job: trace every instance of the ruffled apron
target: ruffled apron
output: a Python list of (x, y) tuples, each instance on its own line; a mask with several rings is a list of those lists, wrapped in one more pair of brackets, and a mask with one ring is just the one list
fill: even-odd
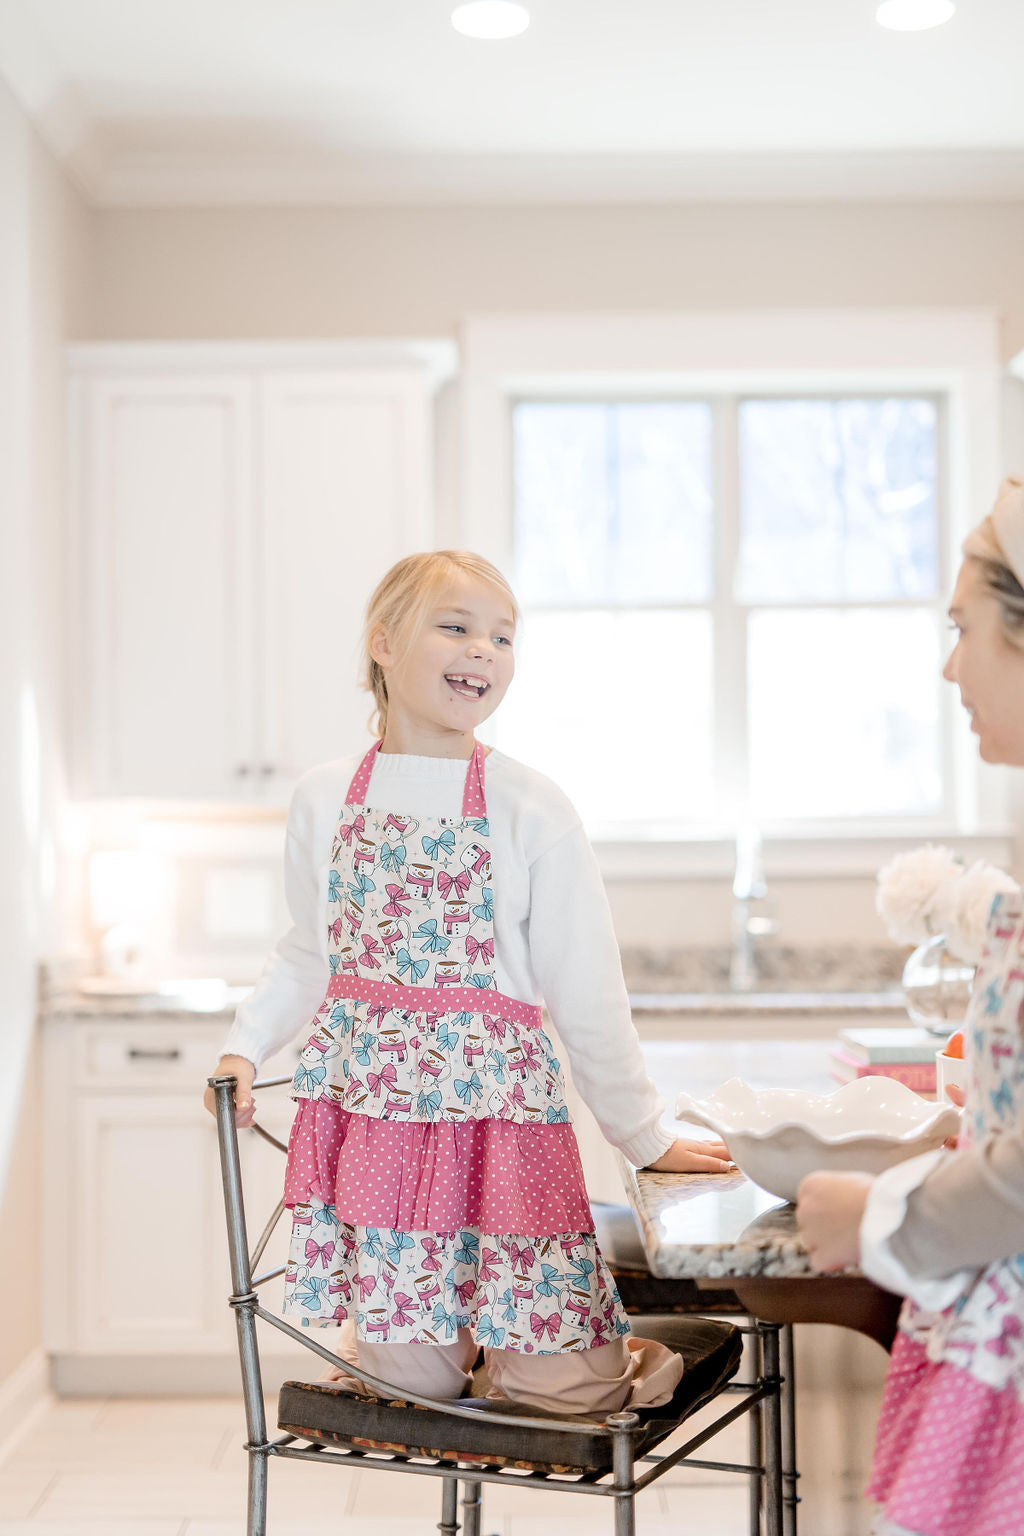
[[(881, 1412), (869, 1495), (884, 1506), (887, 1518), (903, 1527), (932, 1536), (1024, 1536), (1024, 1254), (995, 1262), (980, 1271), (952, 1305), (935, 1314), (909, 1300), (904, 1304)], [(1020, 1125), (1024, 1114), (1024, 900), (1018, 893), (997, 896), (989, 920), (986, 949), (975, 979), (965, 1031), (965, 1056), (968, 1086), (959, 1146), (966, 1147)]]
[(499, 993), (495, 978), (494, 903), (499, 898), (491, 865), (481, 745), (468, 763), (461, 818), (421, 818), (364, 803), (379, 742), (367, 754), (352, 780), (333, 843), (326, 916), (331, 977), (295, 1075), (293, 1091), (298, 1107), (290, 1139), (285, 1195), (293, 1220), (283, 1310), (304, 1325), (334, 1324), (353, 1317), (358, 1338), (378, 1342), (450, 1343), (460, 1327), (470, 1327), (481, 1345), (524, 1353), (557, 1354), (602, 1345), (630, 1331), (612, 1279), (598, 1249), (559, 1061), (543, 1028), (541, 1007)]

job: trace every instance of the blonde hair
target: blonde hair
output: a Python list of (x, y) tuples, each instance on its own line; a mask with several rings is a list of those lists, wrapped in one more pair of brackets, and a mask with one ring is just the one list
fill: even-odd
[(515, 597), (505, 577), (492, 563), (476, 553), (459, 550), (443, 550), (413, 554), (397, 562), (380, 581), (368, 602), (364, 631), (364, 668), (362, 685), (372, 696), (376, 707), (370, 718), (371, 732), (381, 738), (387, 733), (388, 697), (385, 672), (371, 654), (371, 640), (383, 630), (398, 660), (408, 651), (430, 609), (460, 573), (478, 579), (500, 591), (510, 605), (512, 621), (518, 621), (519, 611)]

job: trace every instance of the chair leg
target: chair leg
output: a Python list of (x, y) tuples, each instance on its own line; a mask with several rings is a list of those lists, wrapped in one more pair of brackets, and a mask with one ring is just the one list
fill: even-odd
[(635, 1536), (635, 1476), (634, 1469), (633, 1436), (639, 1425), (638, 1415), (629, 1411), (623, 1411), (609, 1416), (605, 1423), (614, 1431), (612, 1447), (614, 1500), (614, 1536)]
[(463, 1530), (464, 1536), (480, 1536), (480, 1530), (482, 1514), (482, 1483), (465, 1480), (463, 1484), (463, 1497), (462, 1501), (463, 1515)]
[(458, 1499), (459, 1485), (455, 1476), (442, 1478), (442, 1509), (441, 1520), (438, 1526), (441, 1536), (457, 1536), (459, 1529), (458, 1516)]
[[(748, 1430), (748, 1463), (759, 1470), (750, 1473), (748, 1483), (749, 1511), (749, 1536), (760, 1536), (763, 1486), (762, 1468), (764, 1452), (763, 1445), (762, 1404), (758, 1401), (747, 1414)], [(762, 1374), (762, 1360), (761, 1335), (756, 1326), (747, 1336), (749, 1379), (755, 1382), (760, 1381)]]
[(797, 1536), (798, 1477), (796, 1443), (796, 1399), (794, 1333), (792, 1324), (785, 1324), (782, 1330), (782, 1442), (783, 1520), (785, 1536)]
[(779, 1324), (762, 1323), (764, 1376), (775, 1388), (764, 1400), (765, 1536), (783, 1536), (782, 1439), (782, 1415), (780, 1369)]
[(266, 1536), (268, 1461), (267, 1453), (263, 1450), (250, 1448), (248, 1455), (248, 1483), (247, 1536)]

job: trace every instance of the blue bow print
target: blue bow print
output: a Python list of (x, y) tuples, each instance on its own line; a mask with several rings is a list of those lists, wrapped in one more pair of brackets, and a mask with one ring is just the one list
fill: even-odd
[(505, 1081), (504, 1069), (507, 1063), (506, 1054), (495, 1048), (488, 1052), (487, 1060), (495, 1079), (499, 1085), (504, 1085)]
[(496, 986), (493, 977), (481, 974), (475, 974), (468, 978), (468, 984), (479, 989), (484, 989)]
[(571, 1283), (580, 1288), (589, 1288), (590, 1277), (594, 1272), (595, 1267), (593, 1262), (586, 1258), (580, 1258), (573, 1261), (568, 1277)]
[(436, 1089), (427, 1095), (421, 1090), (418, 1095), (417, 1104), (417, 1114), (428, 1120), (432, 1120), (440, 1109), (442, 1101), (440, 1092)]
[(393, 845), (383, 842), (380, 847), (379, 854), (379, 861), (382, 868), (386, 871), (393, 871), (397, 872), (406, 861), (406, 850), (404, 844), (397, 844)]
[(516, 1317), (516, 1309), (513, 1301), (511, 1287), (508, 1287), (498, 1299), (503, 1309), (501, 1314), (504, 1321), (509, 1322), (515, 1321)]
[(359, 1245), (359, 1251), (378, 1260), (382, 1257), (382, 1244), (379, 1230), (373, 1227), (366, 1228), (366, 1237)]
[(549, 1106), (547, 1110), (546, 1119), (547, 1123), (551, 1124), (560, 1123), (568, 1123), (569, 1116), (567, 1107), (564, 1105), (557, 1109), (553, 1106)]
[(360, 908), (364, 907), (366, 894), (376, 890), (376, 884), (360, 869), (355, 882), (350, 882), (348, 889), (353, 903)]
[(474, 1095), (478, 1101), (482, 1096), (482, 1086), (478, 1073), (474, 1072), (468, 1080), (457, 1079), (454, 1085), (457, 1096), (464, 1102), (471, 1102)]
[(355, 1043), (354, 1055), (357, 1062), (363, 1066), (369, 1065), (371, 1058), (371, 1051), (374, 1045), (374, 1037), (372, 1033), (366, 1032), (358, 1037)]
[(307, 1086), (311, 1091), (326, 1078), (326, 1068), (323, 1062), (313, 1067), (307, 1067), (300, 1063), (295, 1074), (294, 1084), (296, 1091), (302, 1092)]
[(473, 916), (488, 922), (493, 921), (493, 892), (491, 888), (484, 887), (481, 894), (481, 902), (472, 909)]
[(407, 1233), (391, 1229), (388, 1243), (386, 1247), (386, 1253), (392, 1263), (399, 1264), (402, 1252), (415, 1246), (414, 1238)]
[(425, 940), (421, 948), (421, 952), (444, 953), (449, 949), (451, 940), (437, 932), (437, 919), (430, 919), (422, 923), (414, 936)]
[(473, 831), (483, 836), (489, 835), (489, 822), (487, 817), (470, 819), (467, 824)]
[(468, 1318), (463, 1318), (455, 1312), (448, 1313), (442, 1302), (438, 1301), (435, 1305), (432, 1316), (432, 1322), (435, 1328), (445, 1325), (447, 1338), (452, 1338), (458, 1327), (468, 1324)]
[(453, 1017), (450, 1022), (453, 1027), (466, 1027), (471, 1023), (473, 1015), (468, 1012), (461, 1012)]
[(332, 869), (329, 873), (329, 883), (328, 898), (329, 902), (340, 902), (342, 899), (342, 891), (340, 873), (336, 870)]
[(479, 1255), (479, 1241), (475, 1234), (469, 1231), (463, 1230), (460, 1234), (460, 1242), (454, 1253), (454, 1259), (456, 1263), (467, 1264), (472, 1264), (477, 1262)]
[(555, 1266), (541, 1263), (541, 1279), (536, 1288), (537, 1294), (543, 1296), (557, 1296), (561, 1294), (560, 1286), (554, 1283), (559, 1276), (559, 1272)]
[(455, 846), (454, 832), (447, 828), (437, 839), (425, 835), (421, 840), (424, 851), (430, 860), (443, 859), (452, 854)]
[(310, 1276), (304, 1284), (305, 1289), (300, 1291), (299, 1298), (300, 1304), (310, 1310), (319, 1311), (321, 1306), (321, 1295), (327, 1289), (327, 1278)]
[(442, 1024), (438, 1029), (436, 1038), (439, 1048), (449, 1051), (453, 1051), (458, 1047), (459, 1037), (447, 1024)]
[(323, 1204), (312, 1212), (312, 1219), (314, 1224), (333, 1224), (335, 1221), (335, 1212), (333, 1206)]
[(340, 967), (341, 957), (339, 954), (331, 953), (328, 958), (329, 958), (330, 973), (332, 976), (338, 974)]
[(478, 1318), (476, 1326), (477, 1340), (481, 1345), (496, 1348), (500, 1348), (504, 1339), (506, 1330), (501, 1327), (496, 1326), (489, 1316), (485, 1315)]
[(414, 960), (406, 947), (397, 951), (396, 960), (399, 976), (402, 977), (406, 971), (411, 971), (413, 978), (417, 981), (424, 976), (429, 968), (427, 960)]

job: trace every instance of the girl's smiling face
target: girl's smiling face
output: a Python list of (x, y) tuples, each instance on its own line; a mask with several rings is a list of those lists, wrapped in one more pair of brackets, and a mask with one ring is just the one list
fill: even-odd
[(436, 742), (469, 737), (498, 707), (514, 675), (513, 645), (515, 626), (507, 598), (495, 587), (461, 572), (429, 611), (403, 653), (395, 655), (383, 630), (371, 640), (371, 653), (385, 673), (388, 693), (388, 735), (404, 742), (392, 750), (409, 750), (409, 734)]
[(971, 728), (979, 738), (979, 754), (985, 762), (1024, 766), (1024, 650), (1006, 636), (998, 599), (986, 585), (980, 561), (968, 557), (961, 568), (949, 612), (957, 633), (957, 642), (943, 670), (944, 677), (958, 686), (962, 703), (971, 718)]

